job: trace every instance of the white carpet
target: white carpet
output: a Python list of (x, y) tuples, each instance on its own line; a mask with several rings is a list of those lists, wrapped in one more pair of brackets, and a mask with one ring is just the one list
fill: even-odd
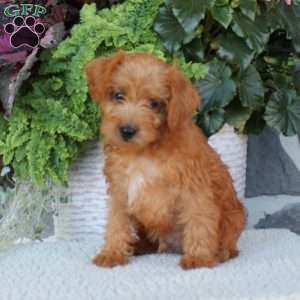
[(191, 271), (182, 271), (178, 265), (179, 255), (153, 255), (133, 258), (128, 266), (111, 269), (99, 268), (91, 264), (90, 260), (99, 248), (96, 240), (89, 240), (78, 242), (63, 241), (20, 245), (16, 248), (0, 256), (0, 300), (133, 300), (137, 299), (146, 300), (181, 300), (185, 299), (190, 300), (196, 299), (207, 300), (215, 299), (222, 300), (250, 299), (261, 300), (300, 300), (300, 237), (285, 230), (249, 230), (244, 233), (240, 241), (241, 253), (239, 257), (213, 269), (199, 269)]

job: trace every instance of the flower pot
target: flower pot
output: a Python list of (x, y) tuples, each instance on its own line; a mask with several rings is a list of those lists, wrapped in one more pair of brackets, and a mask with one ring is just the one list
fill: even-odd
[[(96, 142), (92, 142), (87, 145), (86, 150), (73, 166), (71, 171), (69, 185), (71, 201), (65, 204), (57, 204), (57, 214), (54, 220), (56, 238), (69, 239), (78, 239), (90, 236), (103, 237), (107, 216), (107, 209), (106, 204), (108, 197), (106, 191), (107, 187), (105, 178), (103, 174), (104, 156), (101, 146)], [(231, 126), (226, 125), (218, 133), (209, 138), (209, 142), (212, 146), (219, 154), (227, 165), (233, 178), (236, 190), (240, 198), (243, 199), (245, 190), (246, 158), (247, 152), (247, 137), (236, 134)]]

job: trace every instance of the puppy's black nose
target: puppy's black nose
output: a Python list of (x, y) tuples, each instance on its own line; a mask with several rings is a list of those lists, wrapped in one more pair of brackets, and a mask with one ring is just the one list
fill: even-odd
[(121, 136), (123, 139), (123, 140), (127, 141), (134, 137), (134, 136), (137, 132), (137, 129), (133, 127), (125, 125), (126, 126), (122, 126), (119, 128)]

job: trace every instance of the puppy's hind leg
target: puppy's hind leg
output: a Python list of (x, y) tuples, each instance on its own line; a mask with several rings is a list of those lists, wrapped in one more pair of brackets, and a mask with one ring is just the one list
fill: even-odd
[(229, 212), (225, 213), (222, 221), (221, 232), (222, 239), (220, 245), (220, 260), (223, 262), (231, 258), (238, 256), (239, 252), (237, 248), (237, 242), (243, 229), (244, 229), (246, 221), (246, 214), (242, 204), (239, 204), (238, 208)]
[(218, 250), (219, 252), (219, 227), (220, 215), (218, 207), (214, 206), (210, 198), (206, 199), (204, 195), (200, 196), (195, 196), (187, 206), (184, 206), (181, 218), (182, 223), (184, 227), (183, 230), (183, 255), (181, 259), (180, 264), (183, 269), (188, 269), (202, 267), (213, 267), (219, 263)]

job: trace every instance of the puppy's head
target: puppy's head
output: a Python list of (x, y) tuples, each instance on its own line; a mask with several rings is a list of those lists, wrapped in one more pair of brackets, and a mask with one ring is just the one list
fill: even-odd
[(158, 142), (163, 135), (167, 132), (171, 133), (177, 131), (180, 127), (192, 122), (192, 115), (199, 104), (199, 96), (189, 80), (184, 77), (178, 69), (163, 62), (152, 55), (139, 53), (134, 54), (130, 54), (120, 51), (109, 58), (101, 58), (91, 61), (86, 67), (86, 74), (88, 82), (90, 94), (94, 101), (100, 105), (102, 113), (102, 123), (101, 130), (105, 140), (109, 144), (121, 147), (140, 149), (144, 148), (151, 144)]

